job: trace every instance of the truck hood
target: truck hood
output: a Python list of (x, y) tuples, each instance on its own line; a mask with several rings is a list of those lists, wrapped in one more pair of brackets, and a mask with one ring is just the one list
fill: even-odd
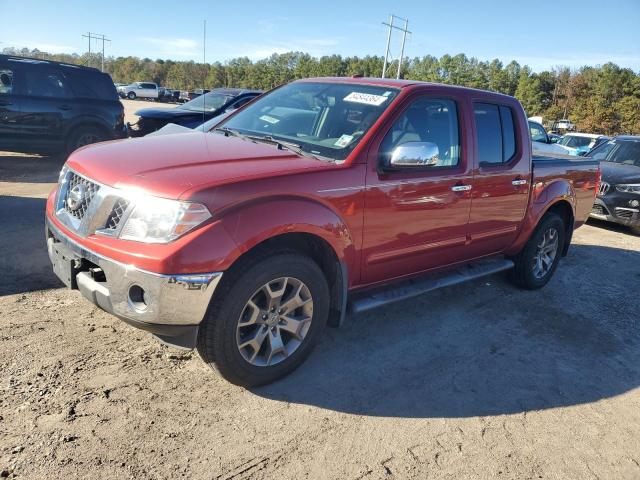
[(102, 143), (81, 148), (72, 154), (67, 163), (70, 168), (83, 175), (100, 183), (119, 188), (143, 190), (153, 195), (176, 199), (189, 190), (198, 190), (241, 181), (300, 173), (312, 170), (335, 168), (335, 164), (300, 156), (268, 144), (257, 143), (213, 133), (196, 132), (147, 137)]
[(613, 162), (602, 161), (600, 164), (602, 175), (602, 180), (612, 184), (629, 183), (640, 183), (640, 167), (635, 166), (635, 165), (621, 164)]

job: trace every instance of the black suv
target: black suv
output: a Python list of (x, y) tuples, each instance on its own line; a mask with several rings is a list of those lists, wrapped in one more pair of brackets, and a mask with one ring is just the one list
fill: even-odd
[(594, 204), (591, 216), (595, 218), (629, 226), (634, 233), (640, 234), (640, 136), (619, 136), (589, 151), (588, 156), (596, 160), (600, 160), (602, 179)]
[(124, 126), (124, 110), (110, 76), (93, 68), (28, 58), (0, 55), (0, 150), (34, 153), (70, 152), (81, 146), (106, 140), (125, 137), (126, 133)]

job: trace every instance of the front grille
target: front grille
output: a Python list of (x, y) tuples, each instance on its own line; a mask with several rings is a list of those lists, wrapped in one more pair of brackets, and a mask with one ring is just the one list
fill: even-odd
[(123, 198), (119, 198), (116, 202), (109, 216), (105, 225), (105, 229), (110, 230), (116, 230), (123, 216), (129, 205), (129, 201)]
[(616, 216), (620, 218), (628, 219), (632, 219), (635, 212), (636, 211), (632, 209), (620, 208), (616, 208), (615, 211)]
[(599, 196), (603, 196), (606, 195), (610, 188), (610, 184), (606, 182), (600, 182), (597, 195)]
[[(96, 184), (72, 172), (71, 172), (68, 178), (68, 185), (65, 193), (64, 202), (64, 208), (68, 214), (78, 219), (82, 219), (84, 216), (93, 198), (98, 191), (100, 187)], [(69, 201), (71, 196), (74, 196), (75, 204)]]

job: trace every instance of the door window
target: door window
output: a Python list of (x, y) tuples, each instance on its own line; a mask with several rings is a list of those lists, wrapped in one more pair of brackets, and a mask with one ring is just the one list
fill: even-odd
[(383, 161), (388, 160), (396, 147), (408, 142), (429, 142), (435, 144), (438, 148), (438, 160), (436, 165), (428, 168), (449, 167), (454, 167), (458, 165), (460, 160), (460, 149), (459, 134), (456, 105), (454, 101), (445, 99), (423, 98), (413, 102), (393, 125), (384, 138), (380, 146), (380, 151)]
[(0, 67), (0, 95), (11, 95), (13, 92), (13, 71), (7, 68)]
[(515, 154), (516, 149), (515, 130), (512, 112), (510, 108), (493, 104), (481, 103), (474, 103), (474, 113), (476, 125), (476, 139), (478, 151), (478, 161), (481, 166), (490, 166), (501, 165), (509, 162)]
[(26, 77), (26, 91), (28, 96), (37, 96), (55, 98), (63, 98), (68, 96), (67, 89), (62, 76), (56, 71), (37, 68), (36, 69), (32, 69)]

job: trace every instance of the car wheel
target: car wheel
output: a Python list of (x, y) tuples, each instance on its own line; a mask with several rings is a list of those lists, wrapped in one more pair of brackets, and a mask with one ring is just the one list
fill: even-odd
[(75, 130), (69, 135), (67, 143), (67, 152), (71, 153), (81, 147), (87, 145), (104, 141), (108, 139), (107, 135), (100, 128), (88, 126), (90, 127), (80, 127)]
[(129, 92), (128, 91), (127, 98), (131, 100), (135, 100), (136, 98), (136, 93), (134, 92)]
[(267, 384), (285, 376), (302, 364), (317, 342), (326, 324), (329, 311), (329, 289), (322, 271), (313, 260), (297, 253), (280, 253), (263, 256), (228, 273), (215, 293), (214, 301), (200, 327), (198, 335), (198, 350), (205, 362), (214, 367), (231, 383), (247, 387)]
[(547, 284), (557, 267), (565, 240), (565, 228), (563, 220), (557, 215), (553, 213), (547, 213), (542, 219), (531, 237), (521, 252), (513, 258), (515, 265), (513, 272), (513, 280), (519, 287), (532, 290), (540, 288)]

